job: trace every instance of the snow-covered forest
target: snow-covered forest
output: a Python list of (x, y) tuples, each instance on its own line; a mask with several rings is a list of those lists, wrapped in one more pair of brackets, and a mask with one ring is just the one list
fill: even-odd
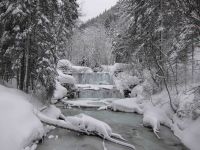
[[(127, 149), (146, 150), (200, 150), (200, 145), (200, 23), (200, 0), (119, 0), (110, 8), (105, 10), (96, 16), (86, 21), (81, 21), (82, 11), (81, 3), (76, 0), (0, 0), (0, 7), (0, 141), (0, 150), (52, 150), (56, 149), (63, 150), (67, 149), (74, 150), (123, 150)], [(96, 5), (93, 9), (100, 7)]]

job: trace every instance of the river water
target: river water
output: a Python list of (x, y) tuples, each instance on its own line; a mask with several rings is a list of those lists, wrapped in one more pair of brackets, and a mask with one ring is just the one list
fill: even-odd
[[(121, 134), (127, 141), (129, 143), (135, 145), (137, 150), (187, 150), (187, 148), (182, 144), (178, 138), (174, 136), (170, 129), (162, 126), (159, 135), (162, 139), (157, 139), (157, 138), (152, 131), (152, 129), (149, 129), (142, 126), (142, 116), (132, 113), (125, 113), (108, 111), (98, 111), (94, 109), (88, 109), (72, 108), (70, 109), (62, 109), (63, 114), (67, 116), (71, 116), (83, 113), (100, 120), (105, 122), (110, 125), (113, 130), (113, 132)], [(49, 133), (48, 136), (53, 135), (54, 138), (45, 138), (44, 143), (39, 144), (37, 150), (126, 150), (131, 149), (114, 143), (104, 141), (106, 149), (104, 149), (103, 145), (103, 141), (101, 138), (93, 136), (89, 136), (66, 130), (57, 128)], [(92, 86), (105, 84), (106, 85), (113, 85), (113, 82), (111, 78), (108, 73), (93, 73), (91, 74), (78, 74), (74, 75), (78, 82), (78, 84), (91, 84)], [(116, 88), (114, 89), (102, 89), (96, 90), (80, 89), (80, 98), (106, 98), (119, 97)]]
[[(120, 134), (132, 144), (136, 147), (137, 150), (187, 150), (177, 137), (174, 136), (170, 129), (165, 127), (161, 127), (160, 135), (161, 139), (157, 139), (157, 137), (153, 134), (152, 129), (149, 129), (142, 126), (142, 116), (136, 114), (130, 113), (126, 113), (106, 111), (97, 111), (93, 109), (78, 109), (74, 108), (72, 109), (63, 109), (63, 113), (68, 116), (75, 115), (80, 113), (84, 113), (98, 119), (107, 123), (112, 127), (113, 131)], [(50, 139), (46, 138), (43, 143), (39, 145), (37, 150), (103, 150), (103, 140), (99, 137), (83, 135), (75, 132), (69, 131), (62, 129), (56, 129), (48, 134), (54, 136), (54, 137), (58, 136), (58, 139), (54, 138)], [(113, 143), (105, 141), (105, 145), (108, 150), (128, 150), (129, 148)]]

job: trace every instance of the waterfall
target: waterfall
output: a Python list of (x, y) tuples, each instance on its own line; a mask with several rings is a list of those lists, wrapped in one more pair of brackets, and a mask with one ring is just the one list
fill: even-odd
[(121, 98), (122, 96), (115, 86), (112, 78), (109, 73), (75, 73), (77, 74), (73, 74), (77, 82), (77, 86), (79, 90), (78, 98)]

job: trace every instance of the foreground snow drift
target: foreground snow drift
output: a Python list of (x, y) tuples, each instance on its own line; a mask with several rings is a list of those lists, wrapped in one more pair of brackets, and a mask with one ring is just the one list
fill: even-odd
[(21, 150), (27, 146), (34, 140), (38, 139), (42, 137), (44, 133), (43, 126), (39, 119), (35, 116), (32, 110), (33, 110), (33, 106), (28, 102), (27, 103), (26, 97), (22, 96), (20, 91), (15, 90), (4, 87), (0, 85), (0, 138), (0, 148), (3, 150)]

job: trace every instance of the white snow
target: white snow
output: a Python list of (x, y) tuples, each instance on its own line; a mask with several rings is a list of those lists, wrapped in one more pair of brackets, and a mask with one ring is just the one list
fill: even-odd
[(53, 139), (55, 137), (53, 135), (49, 135), (48, 138), (49, 139)]
[(0, 134), (0, 145), (2, 150), (21, 150), (27, 146), (34, 140), (41, 138), (44, 133), (43, 125), (42, 124), (39, 119), (35, 116), (32, 110), (33, 110), (33, 106), (26, 100), (26, 97), (22, 96), (18, 90), (15, 90), (4, 87), (0, 85)]
[(55, 105), (51, 105), (43, 111), (42, 112), (43, 114), (51, 118), (58, 119), (61, 113), (61, 110), (54, 106)]
[(56, 100), (64, 98), (67, 94), (67, 92), (68, 92), (66, 88), (61, 85), (57, 80), (56, 82), (56, 88), (54, 92), (53, 99)]
[(62, 72), (71, 73), (92, 73), (93, 71), (91, 68), (82, 66), (76, 66), (72, 64), (69, 60), (63, 59), (61, 60), (59, 60), (57, 66), (58, 69), (64, 71)]
[(186, 129), (184, 130), (183, 131), (182, 136), (181, 138), (183, 143), (192, 150), (199, 150), (200, 146), (199, 140), (200, 138), (200, 118), (198, 118), (198, 119), (192, 122), (190, 122), (190, 123)]
[(64, 74), (62, 71), (57, 69), (58, 74), (58, 78), (57, 76), (59, 82), (62, 84), (65, 83), (71, 84), (75, 84), (76, 82), (75, 78), (73, 76)]
[(126, 98), (128, 99), (123, 99), (117, 100), (112, 102), (110, 107), (111, 107), (112, 110), (117, 111), (127, 112), (131, 112), (135, 113), (134, 112), (139, 114), (143, 114), (143, 111), (139, 104), (138, 104), (136, 100), (138, 99), (135, 98)]
[(74, 107), (81, 107), (94, 108), (98, 108), (106, 105), (106, 102), (105, 101), (97, 100), (90, 100), (84, 99), (86, 100), (75, 100), (71, 101), (67, 100), (63, 100), (63, 103), (69, 106)]
[(61, 68), (64, 67), (69, 68), (73, 65), (72, 64), (69, 60), (65, 59), (61, 59), (63, 60), (59, 60), (57, 66), (57, 68)]

